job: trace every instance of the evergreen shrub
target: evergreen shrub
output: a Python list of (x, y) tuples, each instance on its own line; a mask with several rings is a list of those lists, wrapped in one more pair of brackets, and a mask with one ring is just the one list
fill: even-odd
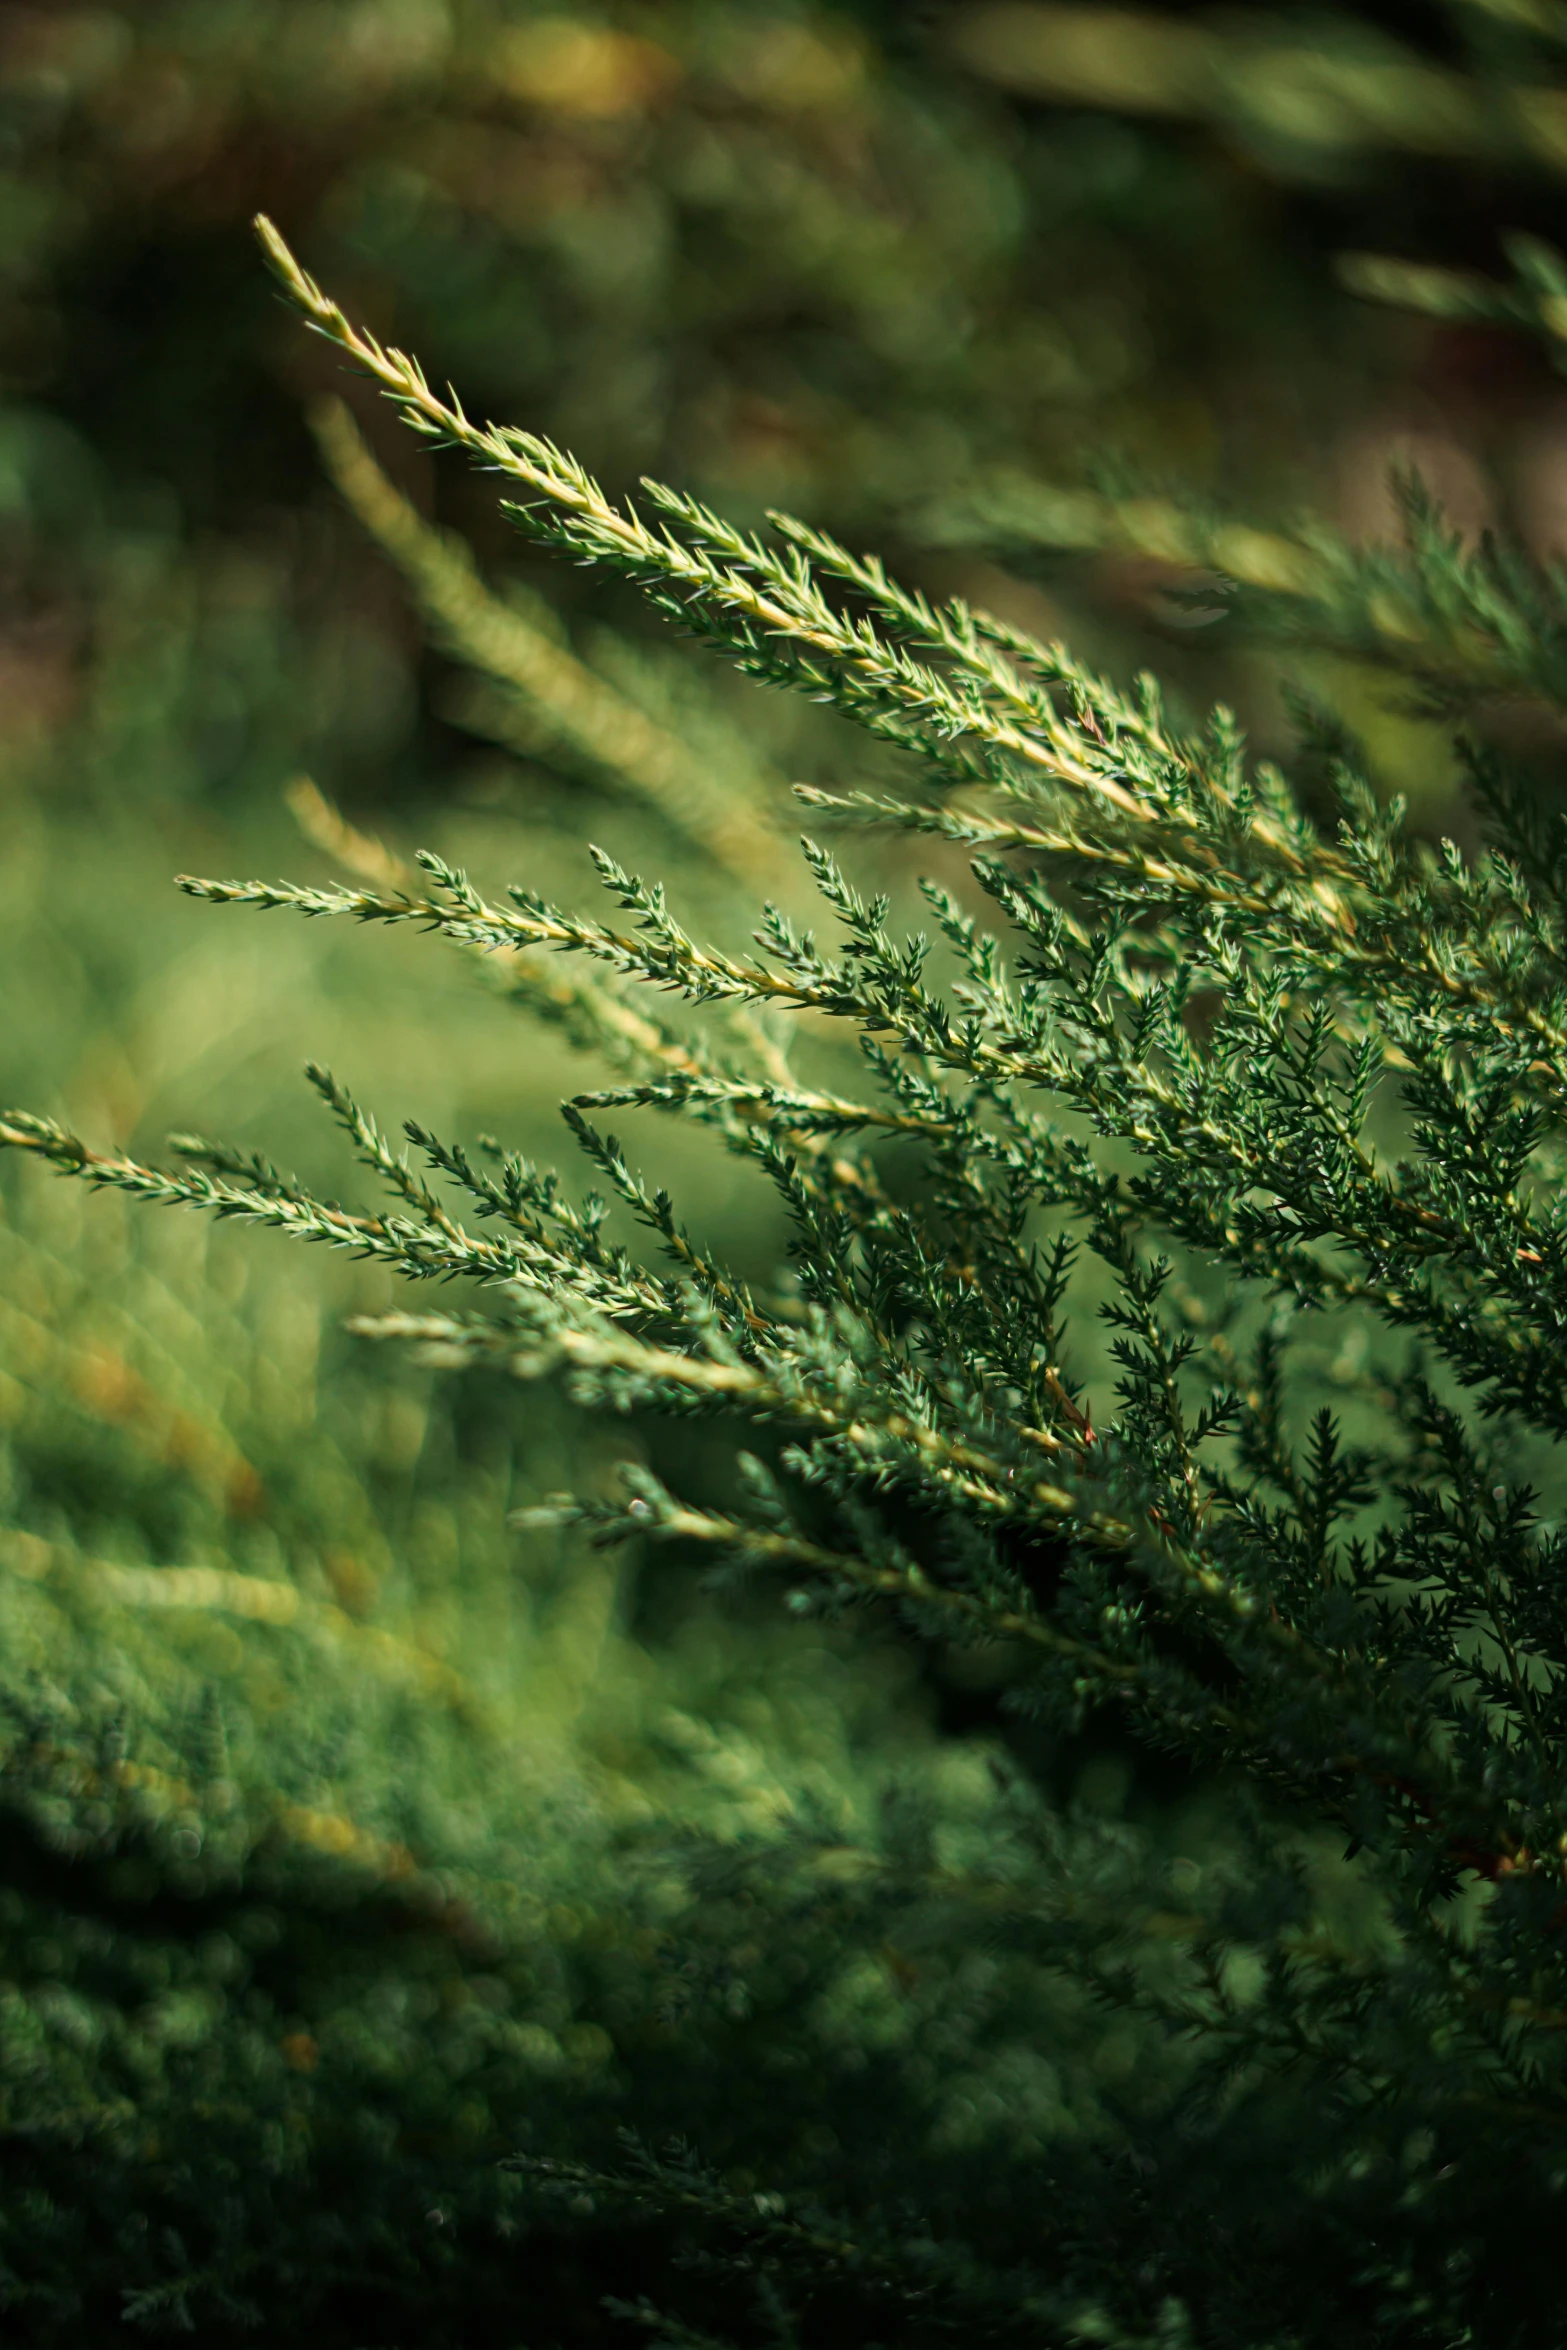
[[(1251, 757), (1228, 711), (1196, 728), (981, 610), (931, 603), (807, 524), (752, 535), (656, 484), (638, 511), (533, 434), (474, 423), (407, 358), (359, 331), (263, 228), (291, 300), (425, 434), (491, 471), (531, 541), (622, 579), (753, 680), (825, 701), (883, 746), (866, 790), (803, 793), (820, 820), (926, 836), (928, 933), (903, 934), (824, 847), (805, 844), (835, 945), (768, 907), (746, 952), (694, 939), (655, 887), (599, 853), (609, 918), (568, 912), (523, 887), (496, 901), (433, 854), (418, 877), (323, 886), (187, 879), (199, 899), (426, 929), (484, 956), (503, 989), (602, 1066), (565, 1116), (602, 1189), (580, 1195), (501, 1143), (409, 1127), (402, 1150), (327, 1071), (312, 1077), (380, 1198), (345, 1207), (247, 1152), (188, 1136), (160, 1168), (11, 1111), (0, 1139), (93, 1186), (256, 1223), (473, 1298), (359, 1316), (358, 1329), (451, 1371), (559, 1377), (580, 1406), (628, 1417), (642, 1450), (613, 1491), (522, 1497), (523, 1520), (784, 1590), (776, 1679), (828, 1677), (855, 1615), (894, 1620), (914, 1645), (968, 1653), (1025, 1726), (1112, 1721), (1163, 1762), (1174, 1828), (1153, 1838), (985, 1749), (922, 1746), (879, 1805), (846, 1735), (835, 1767), (747, 1806), (742, 1743), (704, 1804), (649, 1763), (611, 1677), (604, 1781), (545, 1843), (510, 1742), (437, 1741), (428, 1727), (459, 1694), (415, 1639), (356, 1634), (352, 1600), (243, 1556), (222, 1590), (131, 1559), (26, 1552), (18, 1608), (66, 1607), (221, 1623), (241, 1652), (271, 1608), (297, 1639), (364, 1643), (344, 1731), (259, 1818), (212, 1698), (128, 1730), (41, 1689), (9, 1765), (59, 1842), (97, 1835), (111, 1901), (122, 1812), (215, 1913), (207, 1940), (170, 1929), (145, 2009), (114, 1978), (114, 1940), (83, 1935), (71, 1994), (54, 1956), (26, 2024), (83, 2052), (78, 2110), (13, 2104), (10, 2293), (60, 2339), (123, 2291), (126, 2315), (223, 2332), (288, 2317), (324, 2340), (1212, 2344), (1529, 2344), (1554, 2340), (1567, 2006), (1562, 1483), (1567, 832), (1472, 723), (1502, 688), (1553, 701), (1562, 576), (1451, 534), (1410, 486), (1406, 546), (1365, 562), (1323, 540), (1291, 588), (1306, 635), (1404, 599), (1403, 683), (1455, 722), (1483, 841), (1426, 844), (1375, 794), (1346, 729), (1303, 701), (1296, 775)], [(791, 1226), (787, 1263), (764, 1286), (720, 1262), (599, 1121), (651, 1109), (695, 1122), (774, 1189)], [(1516, 289), (1426, 283), (1405, 294), (1556, 328), (1567, 307), (1547, 255), (1523, 249)], [(310, 1914), (311, 1854), (372, 1832), (319, 1798), (336, 1779), (375, 1822), (358, 1901), (334, 1874)], [(42, 1868), (7, 1920), (29, 1949), (49, 1937), (51, 1886)], [(362, 1747), (396, 1766), (354, 1781), (355, 1709), (385, 1709)], [(474, 1615), (480, 1655), (508, 1637), (493, 1581)], [(463, 1869), (462, 1803), (486, 1807), (483, 1866)], [(391, 1911), (421, 1958), (386, 1976)], [(657, 1423), (716, 1423), (658, 1456)], [(601, 2074), (604, 2102), (558, 2092), (571, 2071)]]

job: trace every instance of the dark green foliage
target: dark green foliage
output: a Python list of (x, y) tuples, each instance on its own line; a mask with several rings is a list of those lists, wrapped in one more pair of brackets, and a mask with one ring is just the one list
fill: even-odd
[[(122, 2296), (146, 2324), (183, 2310), (212, 2339), (250, 2307), (289, 2313), (323, 2340), (511, 2339), (527, 2307), (546, 2337), (581, 2338), (616, 2280), (632, 2295), (667, 2274), (656, 2228), (590, 2250), (586, 2217), (494, 2165), (517, 2152), (618, 2163), (621, 2130), (698, 2132), (731, 2197), (782, 2170), (816, 2173), (824, 2190), (887, 2161), (888, 2130), (931, 2139), (958, 2196), (988, 2125), (1030, 2141), (1058, 2121), (1091, 2128), (1102, 2030), (1081, 1998), (1020, 1954), (974, 1972), (961, 1886), (975, 1858), (1041, 1831), (1022, 1790), (932, 1748), (906, 1673), (851, 1668), (847, 1642), (810, 1626), (736, 1624), (721, 1644), (690, 1628), (655, 1659), (620, 1627), (621, 1559), (587, 1554), (522, 1576), (504, 1512), (548, 1483), (562, 1434), (535, 1409), (521, 1449), (502, 1409), (337, 1359), (316, 1370), (320, 1300), (284, 1270), (237, 1301), (193, 1226), (127, 1229), (100, 1205), (58, 1197), (6, 1232), (3, 1610), (3, 2237), (11, 2320), (25, 2338), (72, 2343), (119, 2324)], [(1062, 2053), (1017, 2077), (1013, 2052), (1048, 2037)]]
[[(309, 317), (427, 436), (502, 476), (507, 512), (539, 559), (565, 554), (621, 625), (629, 582), (663, 618), (773, 693), (716, 696), (532, 594), (485, 588), (328, 414), (321, 437), (358, 516), (395, 559), (443, 648), (488, 681), (441, 707), (525, 758), (621, 795), (603, 919), (554, 903), (561, 845), (529, 839), (526, 886), (497, 900), (469, 880), (465, 846), (418, 871), (356, 834), (307, 786), (303, 819), (347, 877), (318, 885), (189, 881), (191, 896), (437, 932), (490, 980), (484, 1115), (427, 1042), (452, 1000), (385, 999), (408, 1147), (312, 1071), (372, 1195), (339, 1204), (334, 1177), (183, 1135), (172, 1164), (18, 1110), (3, 1141), (126, 1199), (44, 1198), (23, 1176), (4, 1237), (0, 1305), (0, 2277), (17, 2337), (45, 2342), (293, 2331), (343, 2350), (371, 2345), (1119, 2343), (1125, 2350), (1552, 2343), (1566, 2156), (1560, 2049), (1567, 1823), (1563, 1816), (1561, 1107), (1567, 1010), (1554, 736), (1566, 701), (1560, 567), (1507, 541), (1474, 542), (1409, 472), (1387, 545), (1149, 496), (1135, 463), (1078, 478), (1090, 437), (1181, 460), (1180, 371), (1195, 369), (1239, 470), (1306, 384), (1361, 396), (1299, 222), (1378, 188), (1377, 234), (1417, 263), (1352, 257), (1345, 275), (1462, 331), (1523, 332), (1557, 355), (1565, 279), (1547, 247), (1461, 275), (1425, 263), (1435, 156), (1483, 176), (1505, 160), (1522, 212), (1560, 168), (1552, 7), (1371, 8), (1295, 23), (1041, 6), (878, 25), (904, 61), (956, 52), (1022, 94), (1008, 117), (976, 85), (922, 92), (844, 20), (788, 12), (363, 7), (39, 18), (37, 92), (19, 135), (47, 219), (14, 280), (59, 326), (33, 380), (85, 415), (116, 347), (128, 393), (93, 435), (176, 479), (189, 516), (232, 520), (238, 478), (297, 470), (286, 408), (255, 375), (262, 310), (191, 268), (201, 403), (152, 411), (124, 322), (185, 386), (172, 328), (147, 336), (167, 237), (203, 217), (218, 238), (250, 185), (291, 188), (290, 212), (488, 403), (570, 424), (615, 480), (656, 454), (750, 519), (797, 493), (812, 521), (735, 528), (695, 499), (648, 485), (639, 512), (544, 439), (473, 425), (414, 365), (359, 335), (273, 241)], [(351, 782), (379, 764), (411, 700), (383, 624), (325, 635), (329, 532), (192, 618), (182, 573), (137, 555), (116, 513), (93, 588), (100, 692), (64, 743), (100, 816), (128, 745), (166, 767), (159, 791), (277, 777), (303, 751)], [(1184, 570), (1175, 619), (1305, 670), (1289, 755), (1259, 758), (1226, 709), (1198, 726), (1007, 619), (899, 586), (822, 527), (1082, 550)], [(221, 1121), (263, 1049), (340, 1009), (273, 924), (247, 1026), (216, 1015), (149, 1107), (106, 1052), (82, 1122)], [(140, 966), (103, 912), (112, 843), (55, 859), (11, 941), (89, 1000)], [(1319, 698), (1354, 663), (1429, 730), (1404, 737), (1425, 812), (1466, 784), (1463, 847), (1434, 846), (1387, 805), (1376, 764)], [(23, 420), (33, 581), (91, 567), (100, 518), (79, 449), (47, 417)], [(1211, 267), (1213, 318), (1163, 260), (1240, 221), (1234, 162), (1314, 191)], [(800, 740), (817, 831), (881, 828), (877, 845), (778, 861), (777, 776)], [(597, 1191), (542, 1170), (523, 1149), (532, 1091), (576, 1055), (565, 1119)], [(1029, 115), (1027, 100), (1157, 104), (1208, 124), (1231, 163), (1163, 124)], [(257, 1221), (366, 1263), (145, 1221), (132, 1199)], [(782, 902), (705, 945), (715, 873)], [(569, 190), (557, 211), (505, 210), (541, 156)], [(544, 1023), (543, 1075), (497, 1026), (508, 1004)], [(354, 1315), (382, 1353), (320, 1339), (321, 1300)], [(790, 732), (785, 696), (827, 704), (837, 737)], [(180, 82), (210, 143), (181, 165)], [(370, 1021), (333, 1041), (357, 1075)]]
[[(445, 722), (472, 723), (471, 703), (416, 647), (352, 529), (320, 493), (297, 397), (323, 380), (237, 255), (249, 213), (263, 203), (357, 298), (416, 347), (436, 349), (489, 412), (540, 419), (617, 488), (654, 469), (755, 520), (775, 500), (827, 525), (919, 546), (939, 505), (1003, 497), (1033, 478), (1073, 485), (1106, 456), (1225, 495), (1289, 496), (1388, 385), (1430, 373), (1425, 336), (1390, 349), (1332, 278), (1344, 203), (1307, 185), (1258, 202), (1254, 156), (1108, 104), (1051, 111), (1005, 96), (1007, 42), (964, 63), (963, 11), (678, 3), (577, 9), (539, 0), (153, 0), (121, 10), (60, 3), (21, 10), (0, 54), (0, 193), (9, 227), (0, 302), (3, 611), (23, 662), (14, 708), (36, 699), (75, 787), (91, 766), (67, 721), (83, 669), (134, 634), (138, 667), (158, 674), (186, 630), (200, 631), (199, 702), (142, 792), (190, 794), (232, 813), (303, 765), (340, 799), (393, 803), (498, 783)], [(1450, 197), (1439, 169), (1404, 152), (1394, 185), (1375, 180), (1376, 216), (1388, 240), (1447, 253)], [(1146, 617), (1149, 581), (1136, 561), (1073, 574), (1065, 594), (1115, 628)], [(481, 493), (448, 475), (437, 494), (485, 555), (516, 562)], [(579, 643), (624, 609), (589, 581), (554, 580)], [(512, 803), (557, 813), (538, 742)], [(1468, 184), (1464, 218), (1491, 219), (1495, 189)], [(973, 530), (934, 573), (975, 571)], [(294, 689), (275, 707), (266, 691), (275, 658)], [(1348, 173), (1375, 167), (1354, 143), (1336, 158)]]
[[(913, 1638), (998, 1663), (1008, 1709), (1066, 1739), (1104, 1715), (1185, 1771), (1202, 1858), (1053, 1804), (1012, 1771), (965, 1791), (928, 1760), (852, 1836), (807, 1792), (724, 1843), (702, 1818), (543, 1838), (535, 1870), (568, 1848), (587, 1931), (570, 1998), (646, 2141), (681, 2129), (698, 2153), (616, 2151), (614, 2099), (525, 2097), (517, 2042), (494, 2024), (537, 1973), (496, 1813), (471, 1895), (408, 1887), (409, 1932), (437, 1955), (398, 1970), (462, 2016), (473, 2139), (372, 2028), (385, 1917), (345, 1915), (329, 2013), (272, 2041), (240, 2131), (326, 2091), (296, 2185), (187, 2241), (195, 2180), (171, 2173), (167, 2282), (139, 2277), (131, 2314), (200, 2300), (207, 2325), (299, 2304), (326, 2327), (363, 2260), (416, 2329), (643, 2327), (664, 2340), (1544, 2343), (1553, 2338), (1554, 2225), (1567, 2175), (1561, 2083), (1567, 1859), (1559, 1444), (1567, 1428), (1560, 1127), (1567, 1058), (1560, 840), (1493, 753), (1471, 752), (1491, 844), (1473, 858), (1412, 839), (1372, 790), (1343, 731), (1317, 719), (1311, 757), (1339, 806), (1324, 829), (1220, 709), (1200, 732), (984, 612), (930, 602), (796, 522), (756, 538), (653, 486), (650, 524), (534, 435), (475, 425), (408, 360), (356, 332), (267, 230), (273, 261), (306, 317), (382, 384), (411, 424), (498, 471), (534, 541), (620, 574), (752, 678), (822, 698), (904, 756), (908, 790), (805, 794), (819, 808), (935, 836), (975, 859), (924, 887), (934, 935), (901, 935), (822, 847), (805, 845), (837, 946), (768, 909), (751, 954), (698, 944), (655, 889), (599, 854), (612, 920), (569, 914), (522, 888), (497, 904), (434, 854), (409, 889), (188, 880), (199, 898), (428, 929), (498, 959), (505, 990), (612, 1063), (566, 1117), (605, 1190), (580, 1197), (499, 1143), (457, 1144), (412, 1124), (400, 1153), (334, 1077), (314, 1079), (386, 1204), (342, 1208), (253, 1155), (188, 1138), (179, 1167), (155, 1169), (16, 1111), (2, 1138), (100, 1186), (341, 1247), (412, 1279), (477, 1284), (476, 1307), (372, 1312), (358, 1326), (444, 1364), (563, 1375), (579, 1406), (758, 1429), (717, 1496), (634, 1461), (617, 1492), (527, 1501), (522, 1518), (782, 1580), (798, 1619), (891, 1614)], [(596, 1119), (648, 1107), (695, 1120), (774, 1187), (791, 1231), (788, 1266), (764, 1286), (723, 1265)], [(1502, 557), (1472, 558), (1415, 503), (1404, 565), (1426, 616), (1510, 591)], [(224, 1963), (279, 2022), (312, 1972), (307, 1869), (277, 1956)], [(84, 1771), (82, 1739), (28, 1724), (34, 1839)], [(236, 1906), (215, 1931), (243, 1954), (260, 1858), (223, 1894), (222, 1838), (200, 1897)], [(576, 2235), (605, 2242), (606, 2318), (577, 2317)], [(644, 986), (731, 1017), (717, 1046), (636, 1001)], [(834, 2005), (892, 1985), (906, 2015), (835, 2038)], [(1095, 2008), (1115, 2015), (1122, 2056), (1073, 2069)], [(387, 2150), (325, 2195), (340, 2131)], [(547, 2279), (531, 2312), (523, 2257), (507, 2311), (503, 2220)], [(401, 2216), (428, 2192), (443, 2216), (425, 2253)], [(410, 1801), (440, 1784), (436, 1755), (411, 1752)], [(16, 1914), (24, 1934), (48, 1920), (47, 1871)], [(182, 1733), (193, 1758), (221, 1736), (209, 1706)], [(301, 2267), (283, 2276), (255, 2229), (287, 2236)], [(111, 1596), (141, 1593), (147, 1570), (104, 1568)], [(499, 1996), (463, 1997), (479, 1952)], [(858, 1040), (857, 1088), (834, 1039)]]

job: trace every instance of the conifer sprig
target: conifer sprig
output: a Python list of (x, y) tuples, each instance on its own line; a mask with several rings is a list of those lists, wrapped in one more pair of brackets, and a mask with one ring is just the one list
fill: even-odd
[[(0, 1137), (77, 1177), (364, 1252), (413, 1278), (475, 1283), (475, 1311), (384, 1314), (359, 1328), (446, 1361), (562, 1375), (586, 1407), (715, 1416), (768, 1429), (773, 1461), (738, 1460), (739, 1498), (711, 1507), (636, 1471), (616, 1501), (562, 1500), (546, 1514), (605, 1541), (644, 1535), (785, 1580), (800, 1609), (884, 1606), (925, 1639), (985, 1643), (1011, 1659), (1013, 1702), (1066, 1720), (1114, 1704), (1155, 1744), (1232, 1771), (1368, 1852), (1390, 1933), (1377, 1959), (1282, 1944), (1255, 2000), (1232, 1996), (1215, 1940), (1205, 2006), (1216, 2099), (1248, 2073), (1309, 2073), (1356, 2131), (1383, 2104), (1457, 2138), (1479, 2104), (1538, 2153), (1566, 2121), (1553, 2033), (1567, 2006), (1567, 1726), (1558, 1445), (1567, 1432), (1567, 964), (1562, 841), (1499, 770), (1479, 773), (1493, 844), (1477, 859), (1415, 843), (1334, 742), (1340, 821), (1325, 838), (1224, 711), (1183, 734), (1146, 683), (1130, 694), (964, 605), (936, 607), (811, 528), (783, 521), (765, 542), (656, 487), (651, 526), (535, 435), (473, 423), (406, 358), (360, 333), (264, 230), (290, 297), (426, 434), (457, 445), (523, 493), (509, 509), (534, 539), (623, 576), (749, 675), (818, 696), (909, 757), (910, 789), (836, 795), (831, 806), (970, 848), (973, 889), (925, 884), (930, 933), (908, 934), (814, 842), (803, 853), (836, 935), (826, 943), (769, 905), (745, 954), (694, 938), (656, 887), (595, 851), (612, 918), (583, 917), (520, 888), (498, 903), (435, 854), (406, 878), (364, 858), (362, 886), (186, 879), (206, 901), (424, 928), (481, 957), (507, 988), (609, 1064), (565, 1111), (597, 1186), (579, 1197), (516, 1153), (407, 1126), (403, 1150), (333, 1078), (314, 1079), (383, 1204), (327, 1204), (256, 1156), (194, 1142), (172, 1172), (93, 1150), (48, 1120), (13, 1112)], [(742, 1280), (594, 1119), (630, 1105), (701, 1120), (769, 1182), (791, 1230), (788, 1267), (768, 1286)], [(730, 1021), (720, 1050), (640, 1007), (647, 988)], [(1086, 1265), (1109, 1362), (1094, 1374), (1079, 1335)], [(1457, 2103), (1430, 2085), (1433, 2037), (1463, 2054)], [(1445, 1905), (1466, 1881), (1489, 1889), (1482, 1931), (1469, 1933)], [(1122, 1989), (1167, 2023), (1197, 2011), (1145, 1984)], [(861, 1079), (809, 1061), (853, 1037)]]
[(485, 586), (467, 544), (422, 517), (381, 470), (342, 402), (321, 405), (311, 418), (319, 445), (339, 490), (364, 526), (402, 573), (438, 644), (501, 691), (502, 701), (488, 728), (530, 754), (557, 749), (661, 812), (684, 840), (750, 890), (774, 884), (786, 848), (763, 814), (760, 797), (711, 780), (698, 749), (681, 741), (575, 655), (525, 602), (519, 589), (502, 598)]
[[(527, 494), (502, 506), (528, 536), (577, 560), (622, 573), (641, 587), (654, 607), (718, 648), (747, 675), (830, 699), (873, 733), (919, 755), (933, 781), (984, 785), (1026, 795), (1051, 787), (1183, 835), (1201, 826), (1203, 812), (1231, 811), (1266, 863), (1330, 903), (1339, 864), (1282, 796), (1242, 785), (1233, 773), (1233, 727), (1222, 722), (1207, 745), (1182, 744), (1171, 735), (1152, 679), (1128, 697), (1075, 662), (1063, 647), (1034, 644), (956, 601), (938, 610), (892, 585), (881, 570), (798, 523), (779, 517), (788, 544), (777, 551), (680, 493), (650, 481), (643, 486), (665, 521), (658, 529), (611, 502), (578, 462), (545, 440), (516, 428), (473, 424), (455, 397), (435, 394), (418, 362), (354, 327), (297, 261), (265, 218), (257, 228), (278, 280), (309, 322), (379, 385), (412, 429), (438, 444), (454, 446)], [(818, 583), (817, 570), (862, 595), (870, 610), (859, 617), (832, 602)]]

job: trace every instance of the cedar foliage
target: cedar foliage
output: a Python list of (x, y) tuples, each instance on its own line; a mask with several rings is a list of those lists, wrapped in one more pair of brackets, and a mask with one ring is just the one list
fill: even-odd
[[(651, 483), (644, 517), (535, 435), (474, 423), (406, 357), (359, 331), (265, 230), (290, 298), (425, 433), (500, 477), (510, 518), (537, 544), (614, 574), (754, 680), (821, 699), (902, 756), (905, 788), (805, 794), (824, 818), (899, 828), (968, 853), (969, 873), (924, 885), (932, 935), (902, 933), (822, 846), (804, 851), (838, 945), (768, 909), (751, 952), (698, 942), (652, 886), (599, 854), (610, 918), (569, 913), (520, 888), (497, 901), (434, 855), (410, 887), (186, 880), (204, 900), (422, 928), (484, 955), (507, 992), (610, 1065), (565, 1115), (603, 1190), (581, 1195), (503, 1146), (409, 1129), (404, 1151), (328, 1072), (313, 1080), (382, 1197), (343, 1207), (249, 1154), (190, 1137), (167, 1168), (96, 1150), (45, 1118), (10, 1112), (4, 1141), (128, 1198), (200, 1207), (476, 1292), (471, 1308), (410, 1306), (360, 1325), (441, 1365), (560, 1375), (583, 1406), (753, 1429), (703, 1493), (633, 1464), (616, 1494), (534, 1502), (527, 1517), (781, 1581), (796, 1618), (889, 1613), (912, 1635), (1002, 1659), (1014, 1711), (1067, 1726), (1106, 1713), (1216, 1793), (1225, 1826), (1200, 1863), (1055, 1806), (1011, 1774), (955, 1823), (918, 1783), (857, 1836), (799, 1806), (781, 1833), (682, 1848), (681, 1932), (710, 1967), (698, 2026), (621, 1988), (597, 2027), (635, 2080), (643, 2137), (616, 2155), (582, 2118), (542, 2120), (503, 2169), (424, 2149), (417, 2120), (308, 2174), (271, 2158), (268, 2214), (240, 2190), (253, 2114), (198, 2118), (183, 2148), (228, 2146), (235, 2191), (188, 2249), (201, 2181), (170, 2175), (162, 2283), (137, 2283), (132, 2314), (308, 2307), (330, 2329), (374, 2274), (387, 2338), (589, 2338), (595, 2324), (669, 2341), (1527, 2342), (1550, 2339), (1553, 2220), (1560, 2208), (1564, 1881), (1560, 1471), (1567, 988), (1560, 831), (1495, 751), (1460, 733), (1487, 846), (1425, 845), (1375, 795), (1344, 729), (1303, 704), (1303, 772), (1335, 805), (1316, 817), (1221, 709), (1198, 731), (1008, 624), (900, 589), (881, 565), (784, 516), (756, 536)], [(1455, 540), (1411, 487), (1404, 553), (1339, 561), (1320, 627), (1386, 599), (1461, 633), (1471, 664), (1401, 663), (1460, 725), (1503, 682), (1550, 700), (1559, 576)], [(764, 1288), (725, 1267), (599, 1121), (649, 1107), (695, 1121), (774, 1186), (792, 1226), (789, 1264)], [(819, 1990), (853, 1945), (924, 2021), (834, 2044)], [(1092, 2007), (1122, 2019), (1126, 2072), (1028, 2111), (1019, 2076), (1074, 2049)], [(603, 1906), (657, 1918), (667, 1843), (607, 1862)], [(931, 2128), (934, 2082), (948, 2065), (1003, 2089), (988, 2123)], [(1519, 292), (1459, 292), (1515, 316), (1548, 265), (1526, 252)], [(686, 2098), (694, 2152), (659, 2143)], [(717, 1012), (722, 1027), (680, 1021), (659, 996)], [(110, 1753), (100, 1783), (143, 1784)]]

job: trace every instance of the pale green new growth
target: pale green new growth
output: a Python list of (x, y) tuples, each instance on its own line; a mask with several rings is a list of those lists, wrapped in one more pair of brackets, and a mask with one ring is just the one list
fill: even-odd
[(700, 751), (680, 741), (558, 642), (515, 595), (505, 600), (485, 588), (466, 544), (422, 519), (380, 470), (342, 402), (324, 403), (312, 421), (336, 484), (362, 523), (401, 570), (438, 641), (501, 694), (461, 705), (476, 726), (527, 754), (558, 746), (666, 816), (683, 837), (747, 888), (765, 887), (776, 878), (785, 848), (755, 803), (705, 775)]

